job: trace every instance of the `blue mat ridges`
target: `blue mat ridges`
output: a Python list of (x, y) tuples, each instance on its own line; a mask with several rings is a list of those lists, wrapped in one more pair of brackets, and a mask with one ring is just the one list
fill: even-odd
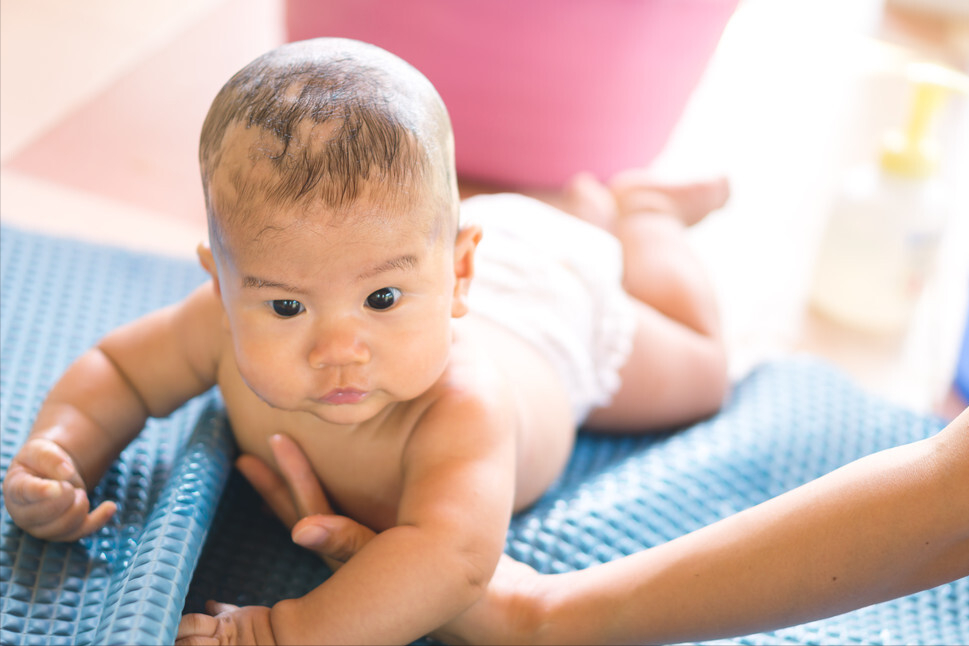
[[(231, 467), (234, 449), (216, 392), (197, 398), (164, 420), (152, 420), (94, 491), (95, 502), (107, 498), (120, 501), (120, 512), (102, 532), (72, 544), (49, 544), (24, 535), (2, 511), (0, 529), (0, 644), (106, 644), (171, 643), (181, 612), (199, 610), (206, 599), (265, 604), (309, 590), (329, 575), (322, 563), (290, 542), (287, 532), (264, 512), (255, 493)], [(653, 546), (795, 487), (862, 455), (932, 435), (943, 422), (902, 410), (868, 394), (827, 365), (807, 358), (764, 365), (735, 386), (721, 414), (677, 432), (648, 437), (580, 435), (567, 472), (536, 505), (513, 519), (506, 551), (546, 573), (586, 567)], [(196, 264), (3, 228), (0, 238), (0, 476), (22, 442), (46, 392), (67, 365), (108, 330), (147, 311), (181, 298), (205, 277)], [(822, 621), (721, 642), (749, 644), (969, 644), (969, 578), (937, 588)]]
[[(92, 494), (95, 503), (108, 498), (119, 502), (119, 512), (103, 530), (74, 544), (47, 543), (25, 535), (12, 524), (4, 508), (0, 519), (0, 641), (4, 644), (110, 644), (171, 643), (186, 591), (230, 467), (233, 448), (215, 392), (195, 399), (167, 419), (150, 421), (145, 431), (124, 452)], [(69, 363), (113, 327), (182, 297), (205, 278), (195, 264), (25, 233), (4, 227), (0, 233), (0, 450), (3, 473), (25, 437), (46, 392)]]

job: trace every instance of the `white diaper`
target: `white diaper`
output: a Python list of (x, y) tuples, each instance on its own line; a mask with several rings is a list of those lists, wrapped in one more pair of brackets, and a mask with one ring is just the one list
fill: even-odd
[(623, 260), (620, 243), (612, 235), (537, 200), (516, 194), (479, 195), (462, 202), (461, 222), (481, 224), (484, 233), (476, 255), (475, 276), (469, 294), (470, 310), (513, 331), (540, 351), (560, 374), (571, 398), (576, 423), (582, 423), (593, 409), (607, 404), (620, 385), (619, 370), (626, 362), (631, 351), (635, 325), (634, 307), (621, 285)]

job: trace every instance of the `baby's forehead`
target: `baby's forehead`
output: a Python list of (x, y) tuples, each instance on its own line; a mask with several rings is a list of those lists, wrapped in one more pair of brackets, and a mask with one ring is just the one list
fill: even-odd
[(217, 235), (224, 252), (250, 250), (271, 246), (294, 235), (310, 234), (326, 238), (333, 237), (349, 242), (382, 239), (387, 244), (393, 244), (395, 238), (385, 235), (391, 231), (416, 232), (430, 244), (447, 236), (441, 234), (448, 229), (449, 216), (440, 202), (427, 195), (421, 200), (418, 194), (407, 200), (388, 197), (386, 189), (380, 182), (367, 182), (358, 199), (346, 207), (334, 208), (313, 200), (303, 200), (296, 202), (277, 202), (259, 194), (242, 195), (231, 184), (222, 190), (215, 186), (212, 214)]

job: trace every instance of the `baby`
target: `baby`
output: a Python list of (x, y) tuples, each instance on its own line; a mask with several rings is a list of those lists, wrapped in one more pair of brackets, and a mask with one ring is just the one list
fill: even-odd
[(182, 301), (118, 329), (77, 360), (52, 389), (4, 481), (6, 505), (16, 523), (36, 537), (71, 541), (103, 527), (116, 508), (109, 500), (91, 511), (86, 493), (151, 416), (166, 416), (192, 397), (218, 385), (240, 450), (276, 466), (270, 438), (284, 434), (301, 446), (334, 508), (378, 533), (324, 583), (304, 597), (221, 613), (218, 639), (262, 643), (407, 643), (443, 626), (483, 597), (499, 563), (511, 514), (534, 502), (561, 472), (571, 452), (576, 427), (638, 431), (686, 423), (717, 411), (726, 389), (726, 364), (712, 292), (684, 238), (686, 216), (636, 206), (617, 193), (606, 208), (582, 207), (597, 227), (536, 200), (516, 195), (479, 196), (459, 205), (450, 126), (445, 107), (431, 84), (411, 66), (376, 47), (342, 39), (321, 39), (282, 46), (247, 65), (216, 96), (203, 127), (199, 152), (211, 243), (197, 252), (211, 279)]

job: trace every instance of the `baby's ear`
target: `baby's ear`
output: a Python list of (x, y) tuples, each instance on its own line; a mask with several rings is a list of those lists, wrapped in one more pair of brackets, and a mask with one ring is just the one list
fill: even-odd
[(196, 251), (201, 265), (210, 276), (217, 296), (221, 296), (219, 281), (216, 263), (210, 247), (200, 242)]
[(474, 224), (462, 228), (458, 233), (455, 243), (454, 262), (455, 282), (452, 306), (452, 317), (461, 317), (468, 313), (467, 295), (474, 275), (474, 254), (482, 236), (482, 230), (480, 225)]

